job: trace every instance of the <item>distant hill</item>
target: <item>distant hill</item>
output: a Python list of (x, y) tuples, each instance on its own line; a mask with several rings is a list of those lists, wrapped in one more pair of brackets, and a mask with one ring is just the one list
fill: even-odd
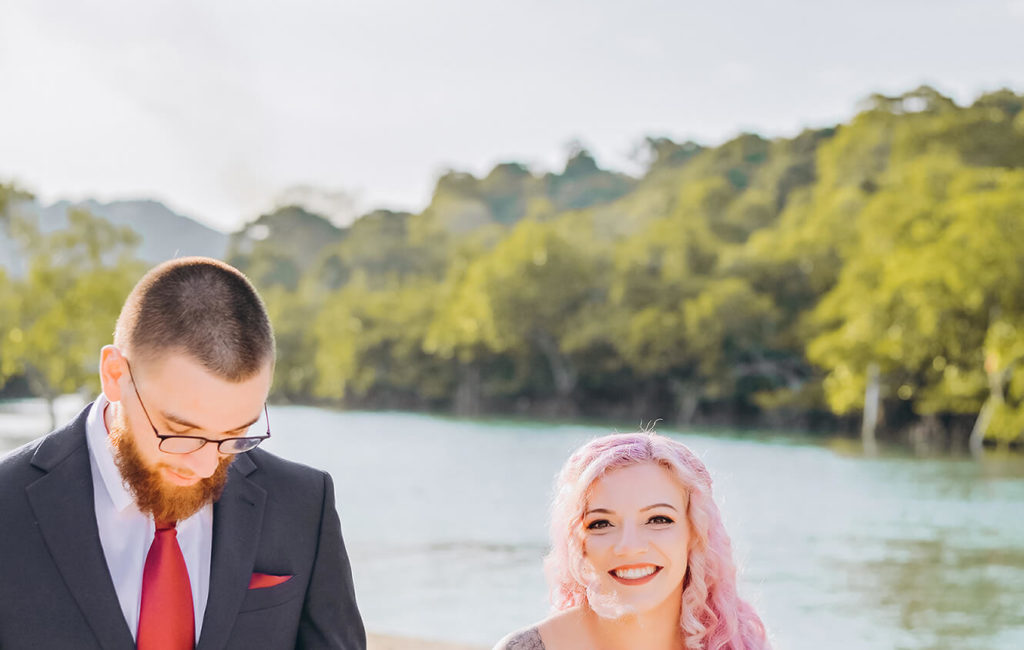
[[(228, 235), (199, 223), (188, 217), (176, 213), (160, 202), (153, 200), (127, 200), (101, 203), (92, 199), (75, 203), (63, 200), (45, 207), (36, 201), (23, 202), (14, 208), (17, 213), (34, 218), (43, 232), (51, 232), (66, 226), (68, 210), (72, 208), (84, 209), (119, 226), (128, 226), (140, 235), (142, 240), (137, 253), (140, 258), (153, 264), (177, 257), (199, 255), (222, 259), (227, 255)], [(0, 228), (0, 263), (17, 272), (24, 262), (17, 257), (13, 243), (4, 230)]]
[(263, 214), (230, 236), (225, 260), (242, 270), (262, 288), (278, 284), (294, 291), (300, 278), (314, 261), (321, 249), (336, 243), (345, 237), (347, 229), (338, 228), (325, 218), (298, 206), (283, 206), (267, 214)]

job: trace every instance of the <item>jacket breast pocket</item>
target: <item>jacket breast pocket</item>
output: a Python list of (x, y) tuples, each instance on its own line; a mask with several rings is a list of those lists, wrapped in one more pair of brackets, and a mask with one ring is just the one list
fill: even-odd
[(288, 581), (275, 586), (262, 588), (248, 589), (240, 608), (239, 612), (254, 611), (274, 607), (300, 597), (305, 593), (306, 583), (300, 576), (292, 576)]

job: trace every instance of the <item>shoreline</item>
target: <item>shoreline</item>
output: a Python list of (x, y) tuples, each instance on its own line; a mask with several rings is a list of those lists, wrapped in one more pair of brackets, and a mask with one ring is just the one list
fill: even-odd
[(483, 646), (469, 645), (437, 641), (426, 640), (415, 638), (383, 634), (367, 633), (367, 650), (489, 650)]

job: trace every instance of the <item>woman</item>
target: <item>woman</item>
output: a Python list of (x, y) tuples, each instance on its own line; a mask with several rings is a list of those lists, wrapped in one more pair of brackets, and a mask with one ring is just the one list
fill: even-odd
[(545, 562), (554, 614), (533, 628), (509, 635), (494, 650), (766, 650), (770, 648), (762, 622), (751, 606), (737, 596), (730, 542), (711, 494), (711, 479), (702, 462), (682, 444), (653, 433), (607, 435), (583, 446), (572, 455), (558, 476), (550, 526), (552, 549)]

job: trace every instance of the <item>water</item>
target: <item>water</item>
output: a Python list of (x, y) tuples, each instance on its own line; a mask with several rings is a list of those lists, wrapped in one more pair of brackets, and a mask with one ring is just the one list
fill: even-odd
[[(895, 650), (1019, 650), (1024, 644), (1024, 463), (1021, 459), (984, 461), (899, 458), (866, 459), (840, 455), (822, 446), (764, 437), (723, 437), (672, 433), (704, 458), (715, 479), (715, 490), (742, 569), (741, 592), (757, 606), (779, 649)], [(334, 476), (343, 529), (352, 562), (360, 607), (369, 630), (489, 646), (507, 632), (543, 618), (547, 612), (541, 559), (546, 549), (546, 510), (553, 476), (573, 448), (606, 430), (592, 427), (491, 421), (475, 422), (397, 413), (344, 413), (304, 407), (272, 408), (273, 437), (266, 447), (279, 454), (329, 470)], [(8, 420), (0, 415), (0, 434)]]

